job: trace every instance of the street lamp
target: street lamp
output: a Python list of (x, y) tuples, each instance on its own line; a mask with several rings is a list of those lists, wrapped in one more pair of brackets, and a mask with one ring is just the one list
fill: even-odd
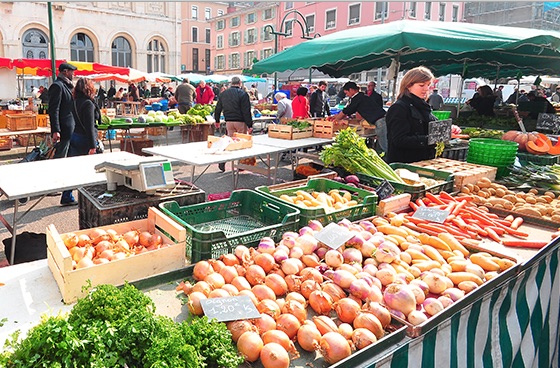
[[(279, 31), (276, 31), (272, 25), (267, 25), (264, 27), (264, 31), (270, 30), (270, 33), (274, 35), (274, 54), (278, 53), (278, 37), (283, 36), (285, 37), (291, 35), (287, 31), (286, 22), (287, 18), (290, 14), (294, 14), (297, 16), (289, 21), (296, 22), (300, 26), (302, 33), (301, 38), (307, 40), (312, 39), (316, 37), (320, 37), (320, 34), (317, 34), (313, 37), (309, 36), (309, 27), (307, 21), (301, 12), (299, 12), (296, 8), (287, 12), (282, 19)], [(277, 71), (274, 74), (274, 85), (277, 89)], [(311, 81), (311, 68), (310, 70), (310, 83)], [(301, 20), (297, 18), (301, 18)], [(293, 29), (293, 23), (292, 24)]]

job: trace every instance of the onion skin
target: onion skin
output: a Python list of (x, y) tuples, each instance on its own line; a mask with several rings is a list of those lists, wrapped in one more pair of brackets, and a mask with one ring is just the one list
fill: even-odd
[(231, 321), (226, 323), (226, 327), (230, 332), (232, 336), (232, 341), (237, 342), (242, 334), (248, 331), (254, 331), (254, 327), (249, 321), (245, 320), (238, 320), (236, 321)]
[(359, 350), (364, 348), (368, 346), (377, 341), (377, 337), (372, 332), (365, 328), (357, 328), (352, 332), (351, 339), (355, 347)]
[(294, 315), (287, 313), (282, 314), (276, 319), (277, 329), (286, 333), (290, 339), (294, 339), (296, 335), (298, 330), (301, 326), (301, 324), (297, 318)]
[(309, 304), (314, 311), (318, 314), (323, 315), (328, 315), (333, 307), (333, 300), (330, 295), (323, 291), (316, 290), (312, 292), (309, 296)]
[(388, 309), (384, 307), (384, 306), (377, 302), (368, 302), (362, 306), (362, 310), (371, 313), (377, 317), (381, 324), (384, 329), (390, 325), (391, 321), (391, 314)]
[(379, 340), (383, 337), (385, 333), (383, 327), (381, 323), (374, 314), (367, 312), (362, 312), (355, 318), (353, 322), (353, 326), (355, 329), (360, 328), (365, 328), (371, 331)]
[(317, 328), (314, 324), (304, 324), (299, 328), (297, 335), (297, 341), (301, 348), (306, 351), (311, 352), (315, 351), (319, 347), (319, 343), (321, 336), (321, 334)]
[(338, 316), (339, 320), (345, 323), (352, 323), (357, 316), (360, 312), (360, 305), (352, 299), (348, 298), (343, 298), (334, 304), (334, 309)]
[(193, 269), (193, 276), (196, 281), (200, 281), (206, 279), (204, 278), (215, 271), (213, 269), (209, 262), (205, 261), (200, 261), (195, 264), (195, 265)]
[(321, 290), (321, 287), (319, 283), (312, 279), (310, 279), (302, 282), (300, 290), (300, 293), (307, 299), (308, 299), (310, 294), (314, 291)]
[(284, 278), (281, 276), (277, 274), (271, 273), (273, 274), (268, 274), (265, 278), (265, 285), (272, 289), (276, 295), (277, 296), (285, 295), (286, 294), (288, 290), (288, 286)]
[(333, 364), (346, 358), (351, 355), (351, 349), (350, 345), (346, 339), (342, 335), (337, 332), (328, 332), (322, 336), (319, 343), (320, 347), (319, 349), (325, 361), (329, 364)]
[(271, 342), (266, 344), (265, 344), (259, 354), (261, 363), (262, 363), (264, 368), (288, 368), (290, 365), (290, 358), (288, 353), (285, 348), (281, 345), (275, 342)]
[(207, 298), (203, 293), (199, 292), (191, 292), (188, 297), (188, 300), (187, 305), (189, 310), (191, 314), (202, 316), (203, 312), (201, 305), (200, 300), (204, 299), (208, 299)]
[(337, 332), (338, 328), (336, 324), (330, 317), (326, 316), (313, 316), (312, 320), (316, 327), (322, 335), (323, 335), (329, 332)]
[(280, 345), (290, 354), (293, 359), (299, 358), (299, 354), (294, 344), (285, 332), (278, 330), (271, 330), (262, 334), (263, 344), (264, 342), (265, 346), (270, 343), (276, 343)]
[(239, 338), (237, 342), (237, 349), (248, 362), (254, 362), (259, 359), (261, 350), (263, 349), (264, 344), (259, 334), (255, 332), (251, 331), (247, 331), (242, 334)]
[(269, 315), (275, 320), (280, 316), (281, 312), (280, 308), (277, 303), (273, 300), (267, 299), (263, 299), (265, 300), (262, 300), (256, 305), (257, 309), (260, 313), (264, 313)]
[(393, 284), (388, 285), (383, 294), (383, 298), (385, 305), (392, 309), (402, 312), (406, 317), (411, 311), (416, 309), (416, 298), (413, 292), (409, 289), (407, 285), (393, 283)]
[(347, 296), (343, 289), (341, 287), (330, 281), (326, 281), (328, 282), (323, 283), (321, 287), (324, 292), (331, 296), (333, 302), (336, 302), (343, 298)]
[(285, 302), (280, 311), (284, 314), (291, 314), (295, 316), (302, 325), (307, 319), (307, 308), (306, 310), (305, 305), (296, 300), (292, 299)]

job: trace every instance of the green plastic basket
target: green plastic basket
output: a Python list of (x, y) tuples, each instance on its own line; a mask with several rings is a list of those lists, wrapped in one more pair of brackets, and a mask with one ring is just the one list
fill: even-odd
[(451, 115), (451, 111), (432, 111), (432, 114), (439, 120), (449, 119)]
[[(415, 200), (424, 197), (427, 192), (436, 194), (442, 191), (452, 192), (455, 178), (453, 173), (416, 166), (408, 164), (398, 163), (390, 163), (391, 168), (396, 169), (402, 168), (418, 174), (423, 177), (430, 178), (435, 180), (442, 181), (442, 183), (427, 187), (423, 185), (413, 185), (405, 184), (390, 180), (388, 180), (395, 190), (394, 194), (408, 193), (411, 194), (411, 200)], [(373, 176), (366, 175), (362, 173), (357, 173), (360, 182), (374, 188), (380, 185), (385, 179)]]
[(497, 167), (505, 167), (514, 163), (515, 161), (518, 149), (518, 145), (516, 142), (487, 138), (474, 138), (469, 140), (469, 148), (467, 156), (467, 162), (471, 163)]
[(236, 246), (242, 244), (249, 247), (257, 246), (263, 237), (272, 237), (276, 242), (280, 240), (283, 233), (297, 230), (299, 222), (300, 211), (284, 202), (251, 190), (237, 190), (232, 192), (230, 198), (226, 199), (186, 206), (179, 206), (177, 202), (171, 201), (160, 203), (159, 206), (163, 212), (186, 228), (186, 257), (192, 263), (207, 259), (217, 258), (221, 255), (233, 252)]
[(354, 221), (375, 215), (377, 200), (377, 194), (372, 192), (328, 179), (315, 178), (308, 180), (306, 184), (301, 186), (290, 187), (277, 190), (272, 189), (266, 186), (257, 187), (255, 191), (277, 198), (284, 194), (291, 195), (300, 189), (310, 193), (315, 191), (328, 193), (332, 189), (344, 190), (350, 192), (353, 200), (357, 201), (358, 205), (343, 209), (327, 212), (321, 208), (314, 209), (301, 207), (281, 200), (281, 201), (298, 209), (300, 213), (300, 227), (307, 226), (310, 220), (319, 220), (324, 226), (332, 222), (337, 222), (345, 218), (351, 221)]

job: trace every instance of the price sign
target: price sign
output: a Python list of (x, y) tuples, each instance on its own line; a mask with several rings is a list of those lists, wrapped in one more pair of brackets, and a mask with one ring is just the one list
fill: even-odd
[(560, 130), (560, 115), (553, 114), (549, 113), (539, 113), (536, 125), (537, 129), (550, 131), (554, 134), (558, 134)]
[(438, 223), (443, 223), (449, 215), (450, 211), (446, 210), (442, 210), (430, 207), (422, 207), (422, 206), (417, 209), (413, 215), (413, 217), (430, 221)]
[(383, 180), (383, 181), (375, 190), (378, 196), (379, 200), (381, 200), (385, 199), (389, 197), (393, 194), (395, 190), (393, 186), (386, 180)]
[(337, 249), (349, 240), (354, 236), (349, 230), (335, 223), (330, 223), (319, 232), (314, 235), (315, 238), (329, 247), (333, 249)]
[(210, 319), (214, 318), (221, 322), (248, 319), (260, 318), (261, 316), (249, 296), (243, 295), (241, 296), (237, 296), (205, 299), (201, 300), (201, 305), (205, 315)]
[(429, 122), (428, 131), (428, 144), (431, 145), (435, 144), (439, 142), (447, 142), (451, 139), (452, 123), (452, 119), (447, 119), (443, 120), (438, 120)]

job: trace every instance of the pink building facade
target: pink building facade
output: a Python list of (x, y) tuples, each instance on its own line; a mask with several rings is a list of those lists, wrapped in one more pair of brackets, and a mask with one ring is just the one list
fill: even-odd
[(255, 2), (253, 6), (236, 10), (229, 8), (226, 14), (209, 20), (212, 40), (210, 69), (213, 73), (226, 74), (237, 74), (250, 69), (255, 60), (261, 60), (285, 49), (303, 42), (308, 38), (318, 37), (344, 30), (405, 19), (463, 22), (463, 2), (343, 2)]

